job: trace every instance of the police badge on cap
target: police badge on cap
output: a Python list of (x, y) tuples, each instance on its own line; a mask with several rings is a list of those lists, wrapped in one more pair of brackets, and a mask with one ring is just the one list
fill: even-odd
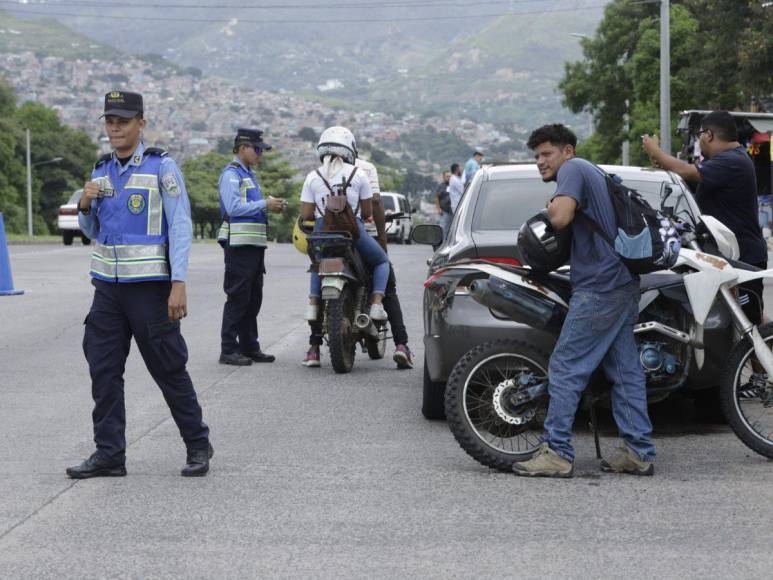
[(141, 94), (132, 92), (120, 91), (113, 91), (105, 94), (104, 105), (104, 112), (103, 117), (110, 116), (117, 116), (125, 118), (132, 118), (143, 113), (143, 98)]
[(272, 146), (263, 141), (262, 134), (263, 136), (263, 131), (255, 129), (243, 128), (238, 128), (234, 144), (235, 149), (239, 147), (240, 145), (245, 144), (252, 146), (259, 153), (263, 151), (271, 150)]

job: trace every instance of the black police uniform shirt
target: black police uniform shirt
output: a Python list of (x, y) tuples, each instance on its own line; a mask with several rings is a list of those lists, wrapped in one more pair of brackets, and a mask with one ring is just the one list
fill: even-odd
[(702, 213), (707, 214), (719, 220), (735, 234), (739, 245), (741, 261), (751, 264), (762, 264), (767, 262), (767, 245), (762, 235), (758, 220), (758, 204), (755, 169), (752, 161), (742, 146), (720, 152), (712, 158), (704, 160), (698, 167), (702, 180), (697, 189), (696, 198)]

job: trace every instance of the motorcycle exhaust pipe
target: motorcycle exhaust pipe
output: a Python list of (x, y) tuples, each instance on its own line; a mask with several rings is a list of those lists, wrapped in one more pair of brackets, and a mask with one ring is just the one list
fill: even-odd
[(482, 279), (474, 280), (469, 287), (470, 294), (474, 300), (485, 307), (504, 315), (513, 321), (527, 325), (539, 330), (554, 331), (560, 331), (565, 315), (566, 310), (548, 299), (528, 290), (511, 283), (492, 276), (488, 280)]
[(360, 313), (355, 319), (355, 325), (359, 331), (369, 335), (370, 336), (375, 338), (379, 338), (379, 332), (368, 315), (364, 313)]

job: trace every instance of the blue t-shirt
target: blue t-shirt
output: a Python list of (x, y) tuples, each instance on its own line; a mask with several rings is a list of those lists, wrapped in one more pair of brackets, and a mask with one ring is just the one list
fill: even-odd
[(758, 220), (758, 204), (755, 169), (752, 160), (742, 147), (722, 151), (711, 158), (706, 160), (698, 167), (702, 180), (696, 192), (696, 199), (702, 212), (716, 218), (729, 228), (736, 236), (739, 246), (741, 261), (755, 265), (767, 262), (767, 245), (762, 235)]
[(605, 176), (600, 169), (584, 159), (574, 158), (563, 163), (558, 171), (556, 195), (571, 196), (577, 203), (577, 211), (573, 224), (573, 237), (570, 262), (572, 290), (589, 290), (597, 292), (609, 292), (632, 281), (634, 277), (606, 241), (596, 234), (588, 223), (577, 214), (581, 213), (595, 220), (612, 239), (616, 234), (616, 221)]

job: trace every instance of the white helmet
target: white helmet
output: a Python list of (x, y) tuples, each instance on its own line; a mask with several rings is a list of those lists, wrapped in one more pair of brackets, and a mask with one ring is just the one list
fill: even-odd
[(334, 126), (327, 129), (321, 134), (317, 147), (318, 154), (321, 162), (326, 155), (335, 155), (344, 159), (347, 163), (354, 164), (357, 157), (357, 150), (355, 138), (350, 130), (341, 126)]

